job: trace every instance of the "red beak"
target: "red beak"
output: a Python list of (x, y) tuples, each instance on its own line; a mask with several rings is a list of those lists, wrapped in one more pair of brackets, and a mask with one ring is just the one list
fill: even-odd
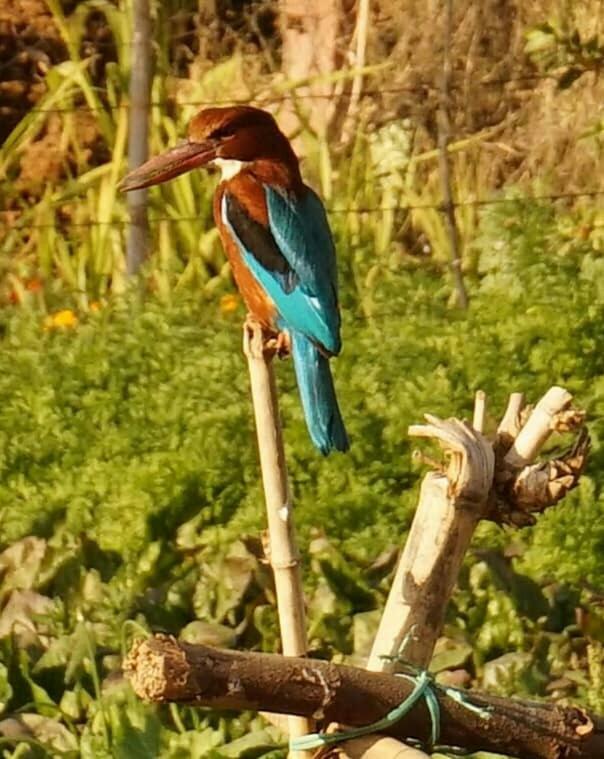
[(126, 175), (119, 185), (118, 189), (124, 192), (144, 188), (164, 182), (193, 169), (207, 164), (215, 158), (217, 146), (213, 141), (199, 142), (191, 142), (187, 141), (159, 155), (152, 158)]

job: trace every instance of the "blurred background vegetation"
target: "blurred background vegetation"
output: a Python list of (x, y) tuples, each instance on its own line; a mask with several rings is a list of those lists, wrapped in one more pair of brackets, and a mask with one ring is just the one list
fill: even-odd
[[(400, 545), (412, 516), (421, 474), (404, 431), (424, 413), (470, 415), (472, 392), (482, 387), (492, 403), (491, 427), (514, 389), (534, 400), (553, 383), (564, 384), (588, 410), (594, 451), (579, 489), (527, 531), (481, 527), (459, 583), (432, 666), (442, 680), (505, 694), (568, 700), (604, 712), (604, 244), (604, 83), (604, 20), (598, 0), (456, 1), (451, 40), (450, 160), (469, 309), (455, 307), (436, 143), (443, 50), (442, 4), (372, 0), (365, 32), (353, 1), (170, 0), (152, 3), (154, 61), (150, 145), (153, 154), (183, 137), (187, 121), (203, 104), (250, 102), (272, 110), (301, 153), (304, 176), (324, 197), (338, 248), (345, 349), (333, 368), (353, 446), (348, 455), (319, 459), (307, 439), (289, 363), (278, 365), (289, 468), (303, 544), (312, 654), (360, 663), (367, 650)], [(132, 9), (130, 0), (0, 0), (0, 503), (0, 750), (5, 757), (282, 757), (278, 736), (255, 716), (138, 704), (120, 676), (120, 653), (134, 634), (163, 629), (190, 640), (274, 651), (278, 643), (272, 584), (261, 557), (262, 497), (239, 329), (244, 316), (210, 218), (214, 176), (196, 172), (150, 191), (150, 255), (137, 278), (125, 276), (127, 210), (115, 187), (126, 166)]]

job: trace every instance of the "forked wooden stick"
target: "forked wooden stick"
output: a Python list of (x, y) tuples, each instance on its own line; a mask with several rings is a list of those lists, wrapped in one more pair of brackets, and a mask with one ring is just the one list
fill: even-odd
[[(405, 660), (418, 666), (427, 667), (442, 626), (448, 601), (454, 588), (463, 559), (487, 499), (494, 473), (494, 455), (491, 447), (477, 431), (457, 420), (442, 421), (428, 416), (429, 425), (410, 427), (410, 435), (435, 437), (446, 442), (452, 453), (451, 464), (457, 471), (457, 493), (451, 493), (450, 478), (443, 473), (431, 472), (425, 477), (421, 487), (419, 504), (394, 579), (368, 662), (368, 670), (388, 672), (397, 670), (397, 661), (391, 658), (401, 654)], [(400, 648), (405, 639), (406, 643), (404, 651)]]
[[(279, 622), (283, 654), (287, 656), (305, 656), (307, 648), (304, 601), (300, 567), (300, 557), (296, 542), (291, 495), (289, 490), (274, 372), (272, 362), (274, 351), (267, 347), (265, 335), (260, 325), (248, 318), (244, 327), (244, 352), (248, 361), (251, 388), (268, 522), (268, 556), (274, 575)], [(305, 717), (289, 716), (288, 721), (290, 738), (302, 736), (313, 730), (313, 723)], [(306, 752), (295, 752), (298, 757), (306, 756)]]
[[(478, 520), (494, 514), (488, 503), (496, 498), (494, 477), (496, 465), (494, 445), (479, 432), (484, 423), (485, 395), (479, 391), (476, 397), (473, 426), (454, 419), (444, 421), (427, 415), (428, 425), (414, 425), (408, 430), (411, 436), (437, 439), (449, 457), (448, 473), (430, 472), (423, 480), (417, 511), (405, 545), (368, 662), (368, 669), (385, 672), (397, 670), (397, 661), (392, 658), (400, 655), (408, 662), (425, 667), (429, 664), (435, 643), (441, 632), (445, 611)], [(556, 425), (568, 417), (569, 427), (576, 426), (582, 417), (569, 407), (572, 396), (562, 388), (552, 387), (536, 406), (523, 427), (519, 429), (519, 418), (522, 402), (521, 394), (514, 393), (498, 431), (509, 438), (508, 450), (503, 461), (498, 462), (497, 471), (505, 469), (506, 478), (522, 484), (521, 474), (534, 460)], [(531, 479), (528, 484), (534, 483), (548, 495), (547, 483)], [(535, 504), (544, 501), (534, 492)], [(542, 474), (540, 480), (547, 480), (547, 474)], [(406, 640), (405, 651), (399, 650)], [(508, 494), (514, 490), (508, 486)]]

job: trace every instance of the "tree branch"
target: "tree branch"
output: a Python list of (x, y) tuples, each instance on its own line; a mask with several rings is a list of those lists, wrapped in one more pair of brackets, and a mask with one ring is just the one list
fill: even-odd
[[(404, 678), (316, 660), (218, 649), (181, 643), (169, 636), (160, 635), (136, 642), (124, 662), (124, 669), (139, 697), (158, 702), (178, 702), (220, 708), (266, 710), (300, 715), (353, 726), (363, 726), (380, 719), (406, 699), (414, 686)], [(466, 692), (464, 697), (474, 710), (447, 696), (443, 689), (436, 688), (441, 714), (440, 740), (443, 745), (462, 746), (469, 751), (486, 750), (529, 759), (597, 759), (604, 756), (604, 720), (580, 709), (549, 704), (512, 700)], [(391, 736), (404, 739), (412, 736), (424, 743), (429, 740), (431, 725), (426, 705), (421, 702), (385, 732)], [(488, 709), (488, 718), (476, 711)]]

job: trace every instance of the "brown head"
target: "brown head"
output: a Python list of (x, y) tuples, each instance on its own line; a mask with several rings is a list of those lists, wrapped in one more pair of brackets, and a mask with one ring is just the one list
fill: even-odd
[(119, 186), (122, 191), (138, 189), (164, 182), (190, 170), (224, 161), (238, 161), (248, 165), (256, 163), (281, 167), (291, 173), (293, 182), (299, 180), (298, 161), (287, 139), (279, 129), (273, 116), (267, 112), (251, 106), (234, 106), (201, 110), (189, 123), (187, 139), (175, 147), (151, 159), (127, 175)]

